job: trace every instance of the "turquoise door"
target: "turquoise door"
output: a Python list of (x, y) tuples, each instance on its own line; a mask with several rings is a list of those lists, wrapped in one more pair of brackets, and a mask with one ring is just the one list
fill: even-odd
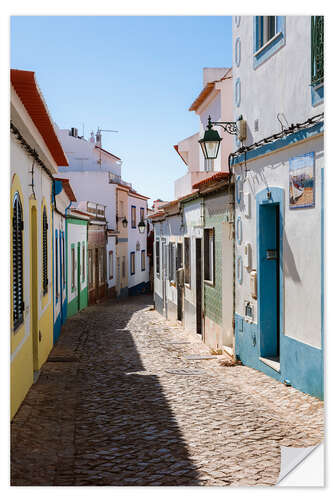
[(263, 357), (269, 357), (279, 358), (280, 350), (280, 253), (279, 249), (280, 245), (280, 207), (278, 203), (268, 203), (259, 205), (259, 291), (260, 295), (259, 299), (260, 337), (260, 355)]

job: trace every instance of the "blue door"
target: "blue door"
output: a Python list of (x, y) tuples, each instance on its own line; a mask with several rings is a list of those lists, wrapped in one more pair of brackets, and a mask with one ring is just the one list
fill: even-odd
[(279, 358), (280, 352), (280, 256), (280, 207), (279, 203), (269, 203), (259, 205), (259, 291), (260, 295), (259, 306), (260, 330), (260, 356), (270, 358)]

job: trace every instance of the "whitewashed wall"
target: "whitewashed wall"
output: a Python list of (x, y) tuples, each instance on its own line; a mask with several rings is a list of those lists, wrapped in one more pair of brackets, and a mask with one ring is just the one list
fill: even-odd
[[(245, 217), (243, 202), (235, 205), (235, 217), (241, 216), (243, 236), (241, 246), (236, 241), (236, 261), (238, 254), (242, 256), (244, 263), (244, 242), (249, 242), (252, 247), (252, 268), (257, 270), (256, 222), (256, 193), (269, 186), (283, 188), (285, 193), (284, 208), (283, 267), (284, 281), (284, 321), (283, 330), (286, 335), (314, 347), (321, 347), (321, 316), (321, 192), (322, 170), (324, 163), (322, 138), (317, 138), (276, 153), (272, 156), (261, 158), (247, 164), (251, 168), (243, 185), (243, 193), (250, 193), (250, 218)], [(289, 210), (289, 158), (313, 151), (315, 152), (315, 208)], [(236, 282), (236, 311), (239, 315), (244, 316), (244, 301), (248, 300), (254, 304), (255, 310), (255, 324), (257, 320), (257, 301), (251, 298), (249, 272), (243, 266), (243, 281), (241, 285)], [(236, 175), (241, 173), (239, 166), (235, 171)]]
[[(127, 217), (128, 221), (128, 289), (143, 282), (147, 283), (149, 280), (149, 260), (147, 256), (147, 201), (138, 198), (129, 194), (128, 197), (128, 213)], [(144, 208), (144, 220), (146, 227), (144, 233), (139, 233), (138, 224), (140, 221), (140, 208)], [(135, 252), (135, 274), (131, 276), (130, 269), (130, 252)], [(131, 228), (131, 207), (132, 205), (136, 207), (136, 228)], [(145, 258), (146, 260), (145, 271), (141, 271), (141, 250), (145, 250)], [(138, 252), (136, 249), (137, 242), (139, 242), (140, 249)]]
[[(82, 243), (85, 242), (85, 246), (86, 258), (85, 256), (86, 266), (85, 279), (83, 282), (81, 279), (81, 292), (87, 285), (88, 276), (87, 267), (88, 260), (87, 245), (87, 225), (77, 224), (69, 222), (68, 224), (67, 241), (68, 269), (67, 273), (68, 285), (68, 304), (76, 297), (78, 293), (77, 286), (77, 274), (78, 270), (77, 259), (77, 250), (78, 244), (80, 241), (81, 251), (81, 267), (82, 265)], [(72, 290), (72, 269), (71, 246), (73, 244), (75, 244), (75, 284), (73, 292)]]
[[(313, 107), (311, 97), (311, 16), (286, 16), (286, 25), (285, 30), (286, 44), (254, 70), (253, 63), (253, 16), (233, 16), (233, 81), (235, 86), (238, 78), (240, 82), (240, 105), (234, 107), (235, 120), (241, 113), (248, 123), (248, 139), (245, 144), (250, 144), (270, 135), (281, 131), (281, 126), (277, 118), (277, 113), (284, 113), (289, 125), (304, 121), (313, 116), (323, 111), (323, 104)], [(239, 67), (236, 63), (236, 50), (240, 51)], [(258, 120), (259, 127), (258, 132), (254, 130), (254, 120)], [(236, 49), (236, 41), (239, 37), (238, 48)]]

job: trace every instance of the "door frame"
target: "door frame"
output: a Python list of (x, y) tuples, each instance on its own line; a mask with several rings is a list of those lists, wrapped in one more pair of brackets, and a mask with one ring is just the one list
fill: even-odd
[(78, 307), (78, 311), (80, 311), (80, 292), (81, 288), (80, 284), (81, 278), (81, 254), (81, 242), (78, 242), (77, 245), (77, 287)]
[(258, 354), (261, 358), (261, 340), (263, 333), (262, 316), (261, 311), (265, 304), (265, 299), (262, 295), (263, 291), (261, 287), (261, 264), (260, 260), (262, 255), (262, 250), (260, 247), (261, 242), (260, 237), (260, 206), (267, 205), (274, 205), (279, 207), (279, 290), (278, 303), (279, 311), (278, 332), (280, 356), (281, 361), (281, 341), (284, 334), (284, 285), (283, 262), (283, 246), (284, 222), (285, 190), (277, 187), (273, 187), (271, 188), (265, 188), (256, 194), (256, 234), (257, 256), (257, 305), (258, 327)]

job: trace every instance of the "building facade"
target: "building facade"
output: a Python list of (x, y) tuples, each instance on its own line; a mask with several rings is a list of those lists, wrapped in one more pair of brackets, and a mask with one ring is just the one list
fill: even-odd
[[(134, 295), (139, 294), (149, 290), (149, 260), (147, 254), (147, 202), (148, 198), (138, 193), (131, 189), (128, 193), (128, 295)], [(144, 224), (144, 228), (143, 232), (140, 231), (140, 223)]]
[(88, 266), (87, 262), (88, 258), (87, 252), (88, 244), (88, 231), (89, 215), (76, 209), (69, 209), (66, 221), (67, 247), (67, 260), (66, 264), (67, 274), (66, 290), (67, 294), (67, 317), (70, 317), (86, 307), (88, 304), (88, 274), (87, 272)]
[(324, 100), (323, 59), (323, 18), (319, 16), (235, 16), (233, 20), (233, 60), (235, 119), (241, 114), (246, 121), (248, 129), (247, 139), (241, 144), (236, 140), (232, 161), (235, 183), (236, 277), (236, 354), (242, 362), (302, 391), (323, 398), (324, 266), (324, 152), (323, 139), (324, 121), (323, 112)]
[(11, 226), (10, 230), (11, 252), (10, 258), (11, 288), (10, 292), (11, 318), (11, 416), (12, 419), (45, 361), (53, 345), (53, 270), (52, 247), (53, 235), (52, 231), (53, 219), (53, 175), (57, 175), (58, 165), (66, 166), (68, 162), (56, 134), (44, 100), (36, 82), (34, 72), (17, 70), (11, 70), (11, 134), (10, 138), (11, 156), (11, 189), (10, 208)]
[(66, 218), (67, 212), (72, 204), (76, 199), (68, 180), (55, 178), (54, 182), (53, 203), (54, 207), (53, 216), (53, 322), (54, 326), (53, 339), (54, 344), (58, 339), (60, 335), (62, 326), (66, 320), (67, 316), (67, 293), (66, 282), (67, 278), (66, 265), (66, 251), (67, 245)]

